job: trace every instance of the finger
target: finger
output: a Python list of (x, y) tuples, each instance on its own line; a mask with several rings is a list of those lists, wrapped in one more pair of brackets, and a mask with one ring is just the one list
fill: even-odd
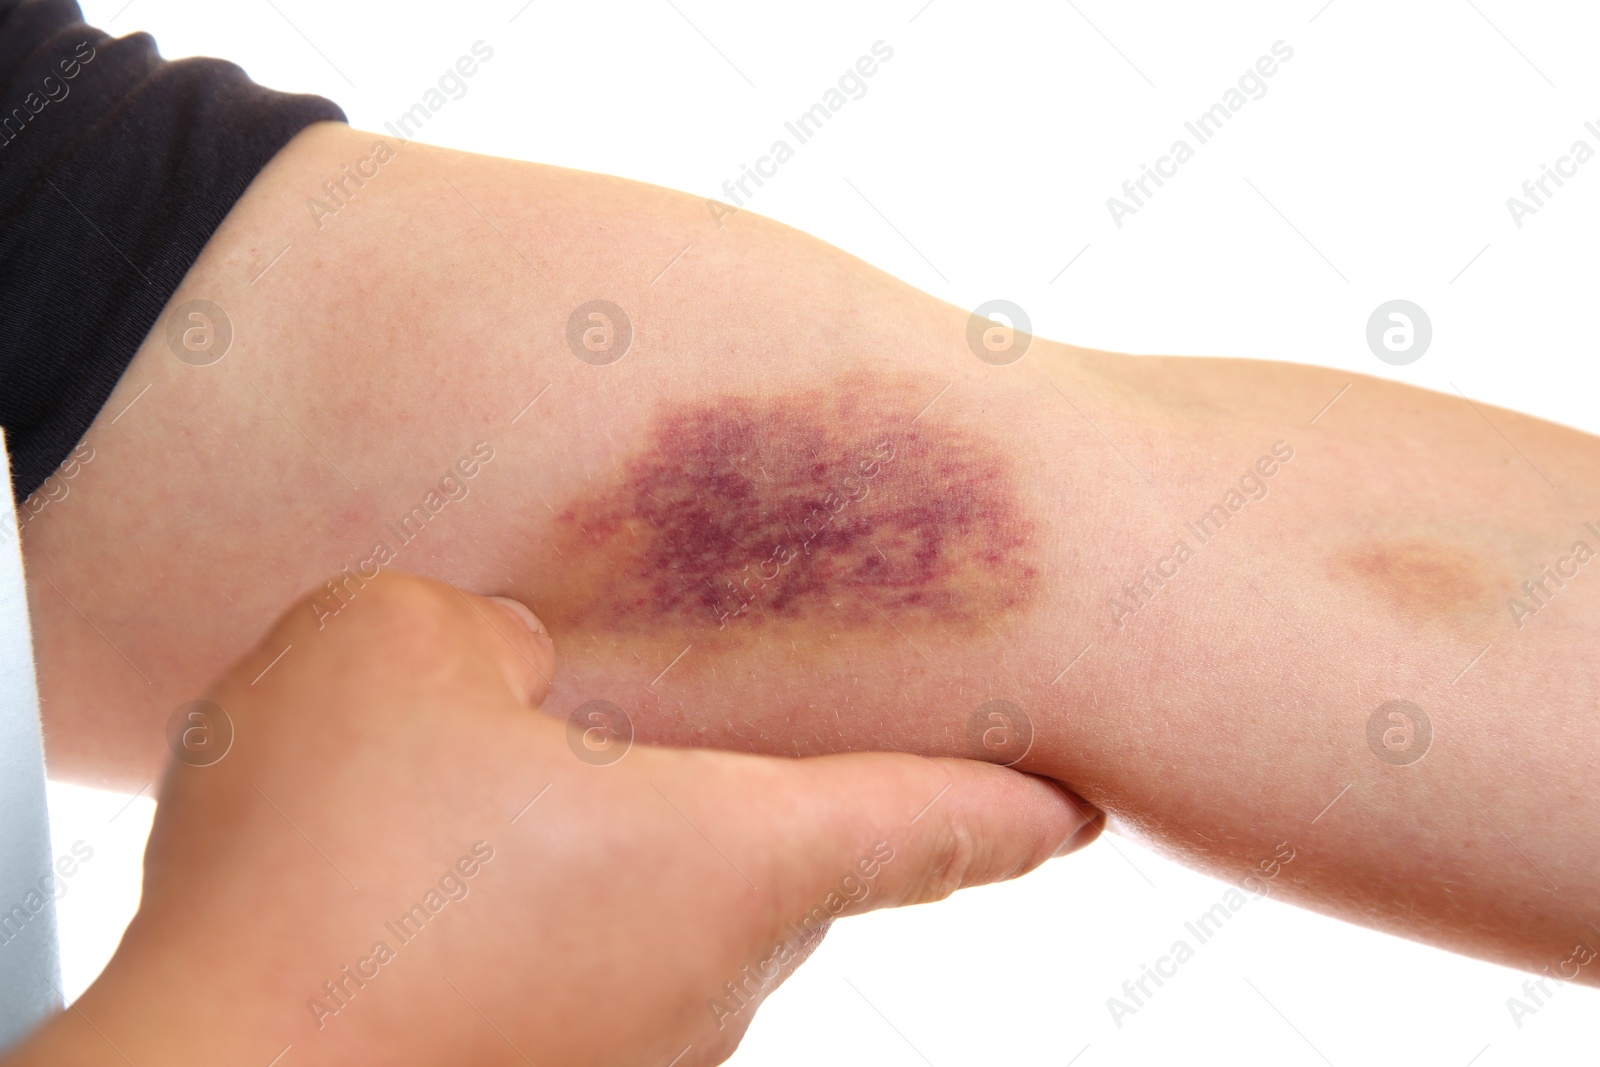
[(1105, 829), (1107, 822), (1106, 814), (1092, 805), (1063, 783), (1054, 779), (1040, 778), (1045, 782), (1060, 792), (1074, 810), (1085, 813), (1089, 820), (1066, 839), (1051, 856), (1056, 858), (1068, 855), (1085, 847), (1097, 839)]
[(487, 643), (513, 695), (526, 706), (534, 707), (542, 704), (549, 694), (555, 662), (553, 642), (542, 622), (530, 608), (518, 601), (502, 596), (480, 596), (461, 592), (462, 597), (473, 607), (499, 640)]
[[(861, 754), (797, 761), (804, 797), (790, 796), (792, 816), (802, 824), (793, 834), (783, 862), (802, 901), (820, 901), (833, 916), (942, 899), (960, 888), (1011, 879), (1091, 842), (1104, 827), (1104, 814), (1058, 783), (987, 763), (954, 759), (928, 759), (890, 754)], [(822, 918), (813, 905), (810, 915)]]
[(325, 675), (335, 673), (342, 685), (374, 693), (415, 686), (424, 678), (437, 682), (443, 669), (455, 688), (506, 692), (519, 703), (533, 707), (547, 697), (554, 666), (554, 647), (544, 627), (528, 607), (506, 598), (477, 596), (444, 583), (405, 574), (386, 572), (370, 579), (327, 586), (342, 593), (337, 599), (324, 590), (307, 596), (284, 613), (254, 650), (224, 676), (218, 688), (248, 690), (252, 695), (291, 688), (300, 683), (319, 684)]

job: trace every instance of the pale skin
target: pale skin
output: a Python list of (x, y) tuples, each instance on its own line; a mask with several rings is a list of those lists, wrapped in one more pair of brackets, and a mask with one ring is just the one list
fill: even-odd
[[(251, 186), (173, 300), (207, 299), (227, 310), (235, 335), (227, 356), (208, 367), (181, 362), (155, 330), (86, 439), (95, 454), (24, 530), (52, 771), (61, 777), (137, 790), (160, 773), (164, 723), (298, 594), (371, 558), (374, 543), (482, 441), (494, 455), (387, 565), (522, 599), (545, 617), (562, 650), (547, 709), (561, 715), (596, 697), (625, 707), (643, 740), (799, 755), (870, 749), (969, 757), (972, 712), (998, 698), (1026, 709), (1034, 739), (1019, 768), (1061, 780), (1111, 815), (1111, 828), (1235, 881), (1290, 842), (1297, 857), (1274, 878), (1273, 894), (1346, 919), (1530, 970), (1558, 972), (1579, 941), (1600, 942), (1600, 862), (1592, 847), (1600, 812), (1587, 772), (1595, 746), (1600, 594), (1574, 543), (1600, 550), (1600, 442), (1584, 434), (1475, 402), (1345, 373), (1278, 363), (1120, 356), (1033, 339), (1021, 360), (1000, 367), (977, 359), (967, 340), (969, 317), (820, 242), (747, 212), (720, 214), (698, 198), (616, 179), (408, 145), (318, 228), (305, 201), (372, 151), (376, 136), (327, 124), (304, 132)], [(1019, 546), (940, 587), (971, 610), (881, 609), (873, 587), (832, 586), (786, 610), (761, 597), (720, 626), (712, 611), (651, 618), (597, 610), (630, 594), (631, 562), (587, 525), (663, 447), (662, 418), (743, 404), (762, 414), (797, 409), (856, 449), (868, 425), (927, 434), (943, 448), (874, 482), (872, 502), (937, 498), (937, 458), (976, 458)], [(625, 358), (603, 367), (577, 359), (565, 336), (573, 309), (598, 298), (625, 308), (635, 335)], [(1433, 733), (1424, 758), (1404, 764), (1417, 722), (1381, 721), (1389, 763), (1367, 743), (1368, 719), (1391, 699), (1421, 707)], [(1188, 527), (1222, 501), (1226, 518), (1203, 538)], [(817, 399), (848, 396), (865, 414)], [(1559, 976), (1597, 983), (1594, 967)]]
[[(561, 722), (537, 712), (556, 660), (550, 638), (519, 621), (526, 609), (409, 576), (383, 575), (331, 633), (321, 633), (299, 603), (207, 693), (232, 719), (236, 740), (216, 764), (174, 767), (165, 781), (146, 859), (144, 899), (114, 959), (86, 994), (3, 1061), (5, 1066), (266, 1063), (292, 1047), (293, 1063), (431, 1067), (438, 1064), (711, 1065), (730, 1056), (761, 1002), (805, 960), (836, 916), (942, 898), (960, 887), (1016, 876), (1094, 839), (1104, 818), (1050, 781), (981, 763), (884, 753), (795, 760), (638, 745), (605, 765), (575, 759)], [(251, 684), (285, 643), (301, 643), (305, 653)]]

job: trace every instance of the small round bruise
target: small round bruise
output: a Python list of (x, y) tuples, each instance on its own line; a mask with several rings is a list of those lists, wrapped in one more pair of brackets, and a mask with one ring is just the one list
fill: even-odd
[(715, 630), (821, 623), (830, 629), (969, 629), (1024, 608), (1036, 597), (1039, 573), (1031, 558), (1037, 531), (1023, 508), (1014, 462), (995, 437), (949, 419), (918, 413), (915, 396), (865, 385), (763, 398), (728, 396), (658, 409), (644, 446), (623, 462), (612, 485), (587, 492), (558, 513), (560, 556), (581, 588), (571, 623), (612, 632), (649, 631), (664, 627)]

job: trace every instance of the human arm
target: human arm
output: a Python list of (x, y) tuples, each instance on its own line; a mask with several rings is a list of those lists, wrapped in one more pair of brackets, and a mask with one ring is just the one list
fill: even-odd
[[(1034, 340), (1018, 363), (986, 364), (968, 346), (969, 317), (787, 227), (667, 191), (614, 179), (407, 145), (319, 229), (305, 205), (341, 167), (372, 155), (373, 135), (324, 126), (306, 133), (257, 180), (174, 299), (211, 299), (233, 319), (233, 350), (209, 367), (177, 360), (158, 327), (89, 436), (96, 457), (26, 529), (52, 763), (59, 773), (140, 787), (163, 753), (161, 725), (302, 586), (394, 551), (392, 564), (534, 603), (563, 644), (552, 710), (605, 698), (629, 710), (641, 738), (799, 755), (861, 748), (969, 755), (972, 716), (990, 700), (1012, 700), (1031, 720), (1033, 745), (1019, 766), (1069, 782), (1129, 833), (1230, 879), (1250, 873), (1288, 841), (1297, 854), (1273, 882), (1279, 896), (1387, 930), (1537, 970), (1568, 958), (1600, 908), (1600, 871), (1589, 842), (1600, 816), (1585, 770), (1595, 746), (1595, 599), (1583, 564), (1561, 588), (1541, 576), (1589, 535), (1600, 450), (1594, 438), (1458, 398), (1291, 364), (1122, 357)], [(662, 599), (662, 571), (721, 580), (727, 543), (696, 541), (708, 521), (763, 539), (729, 569), (774, 575), (739, 600)], [(603, 366), (579, 359), (566, 338), (573, 311), (598, 298), (626, 309), (634, 339), (623, 359)], [(1367, 743), (1368, 720), (1396, 698), (1424, 708), (1435, 735), (1425, 759), (1386, 764)], [(855, 540), (791, 534), (785, 553), (817, 548), (773, 573), (774, 514), (810, 511), (832, 493), (826, 509), (875, 523)], [(779, 470), (673, 476), (718, 458), (708, 441), (777, 457)], [(878, 426), (902, 435), (870, 481), (844, 485), (847, 468), (882, 452)], [(932, 578), (914, 580), (920, 545), (947, 536)], [(1514, 618), (1506, 602), (1540, 580), (1539, 610)], [(815, 449), (831, 489), (812, 479), (804, 450)], [(1205, 540), (1187, 529), (1224, 504)], [(323, 611), (362, 595), (350, 579)]]

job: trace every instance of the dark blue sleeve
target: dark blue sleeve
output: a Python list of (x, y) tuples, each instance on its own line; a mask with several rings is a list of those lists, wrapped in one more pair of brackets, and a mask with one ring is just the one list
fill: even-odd
[(77, 445), (180, 282), (222, 220), (260, 170), (303, 128), (320, 120), (344, 121), (343, 111), (324, 98), (275, 92), (255, 85), (236, 64), (214, 59), (163, 60), (148, 33), (113, 38), (85, 24), (76, 0), (0, 0), (0, 421), (10, 440), (13, 490), (18, 501), (30, 494)]

